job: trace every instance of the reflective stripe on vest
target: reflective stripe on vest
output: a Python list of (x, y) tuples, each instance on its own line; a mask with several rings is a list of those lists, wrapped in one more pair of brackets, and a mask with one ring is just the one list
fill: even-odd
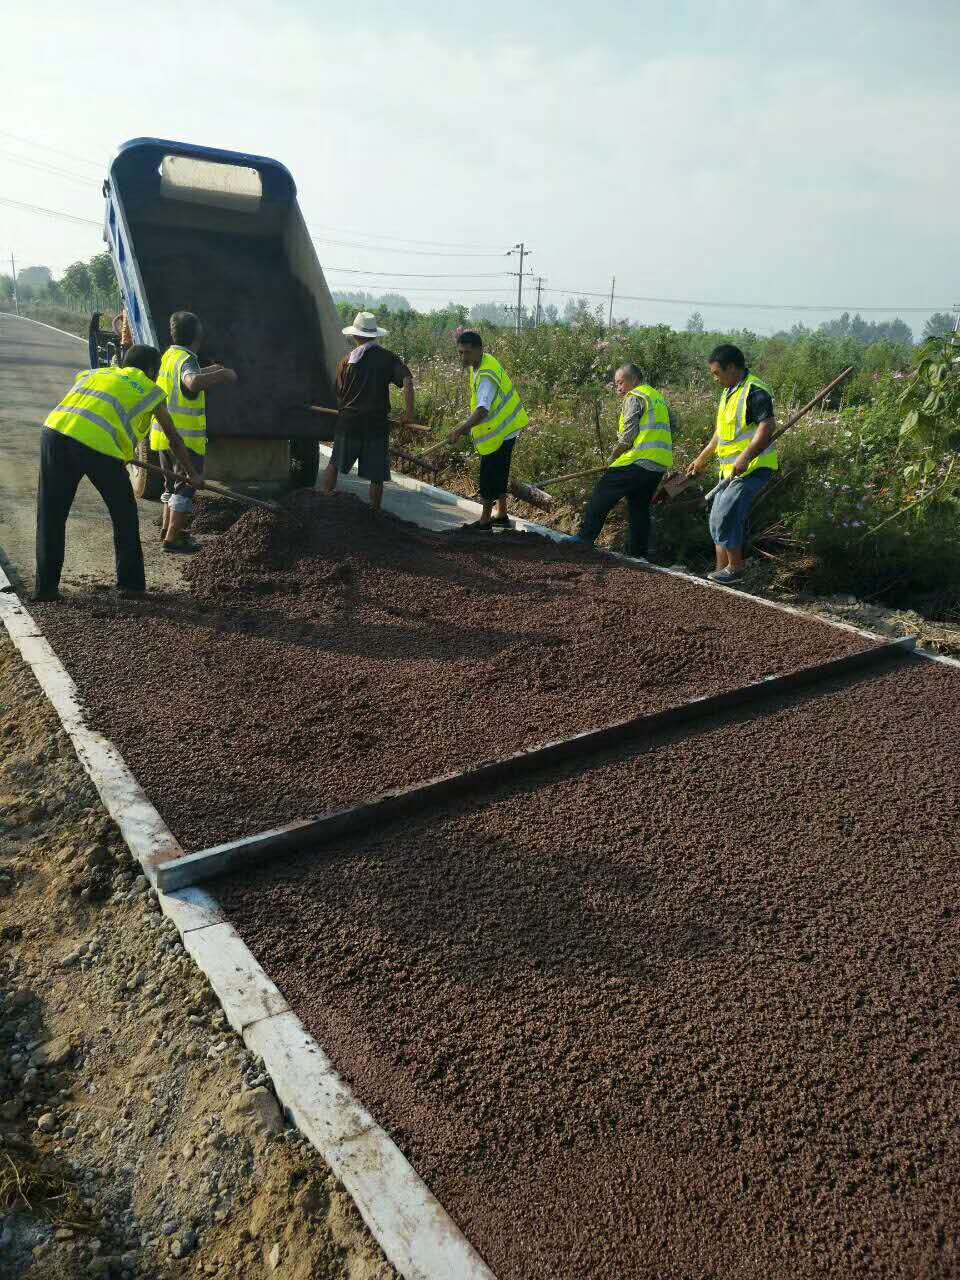
[[(179, 434), (187, 447), (200, 456), (205, 455), (207, 446), (205, 392), (201, 392), (192, 400), (187, 399), (182, 392), (181, 374), (184, 363), (194, 357), (194, 353), (183, 347), (171, 346), (163, 355), (157, 382), (166, 394), (168, 411)], [(150, 437), (150, 447), (157, 451), (170, 449), (168, 438), (158, 425), (153, 426)]]
[(110, 366), (78, 373), (75, 384), (46, 419), (44, 425), (74, 439), (96, 451), (126, 462), (133, 458), (138, 442), (146, 436), (153, 409), (164, 400), (162, 389), (142, 372), (133, 368), (122, 369)]
[[(748, 424), (746, 420), (747, 404), (750, 388), (755, 386), (773, 396), (770, 387), (749, 373), (742, 383), (731, 393), (728, 388), (723, 392), (718, 407), (716, 425), (718, 439), (717, 454), (721, 478), (728, 479), (733, 473), (733, 466), (752, 440), (757, 430), (757, 424)], [(752, 459), (744, 475), (763, 467), (775, 470), (779, 467), (775, 448), (769, 447)]]
[[(658, 391), (647, 385), (641, 385), (629, 390), (628, 396), (646, 400), (647, 410), (641, 421), (634, 441), (630, 448), (616, 458), (610, 465), (614, 467), (628, 466), (641, 461), (650, 461), (669, 470), (673, 464), (673, 450), (669, 411), (666, 400)], [(625, 413), (621, 411), (619, 422), (619, 431), (622, 437), (625, 427)]]
[(477, 409), (477, 383), (483, 377), (491, 377), (496, 387), (496, 392), (486, 418), (479, 424), (471, 428), (471, 438), (478, 453), (483, 455), (495, 452), (507, 440), (515, 436), (528, 425), (529, 418), (509, 377), (498, 361), (490, 355), (484, 355), (478, 369), (470, 369), (470, 385), (471, 413)]

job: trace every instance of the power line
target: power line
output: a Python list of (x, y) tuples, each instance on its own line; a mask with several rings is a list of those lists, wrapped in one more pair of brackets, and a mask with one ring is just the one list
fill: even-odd
[[(766, 311), (880, 313), (889, 314), (931, 314), (937, 311), (954, 311), (953, 307), (942, 304), (918, 304), (861, 305), (764, 303), (748, 301), (691, 299), (617, 293), (618, 300), (662, 305), (744, 309)], [(465, 274), (457, 273), (414, 273), (380, 272), (365, 269), (328, 266), (323, 269), (330, 272), (387, 279), (448, 279), (453, 280), (496, 279), (515, 273), (499, 272)], [(57, 218), (75, 224), (101, 228), (101, 222), (78, 215), (0, 196), (0, 204), (26, 212)], [(543, 292), (576, 297), (609, 299), (609, 292), (544, 286)], [(485, 290), (469, 289), (460, 292), (481, 292)], [(492, 292), (507, 291), (491, 287)], [(412, 243), (440, 243), (426, 241)]]
[(327, 266), (323, 268), (325, 272), (346, 273), (356, 275), (382, 277), (397, 279), (418, 278), (466, 280), (483, 279), (499, 279), (512, 273), (506, 271), (470, 274), (456, 273), (414, 273), (384, 272), (352, 268), (347, 268), (332, 266)]
[(490, 251), (493, 256), (501, 256), (492, 245), (484, 245), (466, 242), (442, 242), (434, 240), (424, 240), (391, 236), (378, 233), (370, 233), (349, 228), (335, 227), (328, 224), (323, 224), (311, 229), (322, 230), (330, 230), (346, 234), (363, 237), (367, 239), (385, 240), (405, 244), (411, 244), (453, 249), (459, 248)]
[(348, 247), (370, 252), (434, 257), (448, 257), (457, 259), (470, 258), (481, 258), (488, 259), (505, 257), (506, 253), (451, 252), (447, 250), (432, 250), (401, 248), (387, 248), (382, 245), (372, 245), (351, 241), (345, 241), (318, 236), (311, 231), (311, 238), (315, 243), (333, 245), (340, 247)]
[[(506, 294), (512, 297), (514, 293), (512, 286), (508, 287), (477, 288), (473, 287), (446, 290), (429, 286), (399, 286), (395, 289), (387, 284), (382, 286), (383, 292), (398, 292), (402, 287), (403, 293), (416, 292), (429, 293), (439, 297), (445, 296), (449, 298), (451, 292), (461, 295), (468, 294), (481, 294), (488, 298), (494, 294)], [(349, 292), (349, 282), (337, 282), (334, 292)], [(363, 281), (359, 284), (368, 283)]]
[(8, 138), (30, 147), (48, 151), (96, 168), (102, 173), (107, 167), (104, 162), (94, 161), (67, 151), (23, 137), (5, 130), (0, 130), (0, 136)]
[(42, 161), (20, 156), (0, 149), (0, 156), (9, 161), (43, 172), (73, 181), (89, 189), (93, 189), (99, 185), (98, 180), (91, 175), (85, 175), (77, 174)]
[[(718, 301), (633, 295), (617, 293), (617, 299), (623, 301), (633, 301), (671, 305), (794, 311), (813, 312), (831, 311), (844, 312), (856, 312), (909, 313), (928, 314), (933, 311), (945, 309), (940, 304), (911, 305), (867, 306), (824, 304), (798, 304), (745, 302), (728, 300)], [(601, 292), (554, 287), (546, 291), (571, 296), (609, 299), (609, 291)]]
[(11, 199), (0, 195), (0, 204), (19, 209), (28, 212), (41, 214), (58, 218), (75, 223), (93, 226), (99, 229), (103, 224), (98, 221), (73, 214)]

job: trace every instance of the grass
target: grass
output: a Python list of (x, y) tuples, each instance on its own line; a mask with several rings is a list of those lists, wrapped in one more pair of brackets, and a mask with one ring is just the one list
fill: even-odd
[(0, 1209), (3, 1213), (24, 1212), (44, 1218), (56, 1227), (62, 1227), (86, 1234), (94, 1234), (100, 1225), (83, 1203), (75, 1180), (67, 1169), (42, 1157), (28, 1144), (7, 1138), (7, 1149), (0, 1151)]

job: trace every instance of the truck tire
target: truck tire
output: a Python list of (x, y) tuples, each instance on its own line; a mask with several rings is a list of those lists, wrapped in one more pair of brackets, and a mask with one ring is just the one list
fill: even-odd
[(290, 440), (290, 483), (292, 488), (315, 487), (319, 468), (319, 441), (299, 438)]
[[(161, 477), (152, 472), (146, 471), (139, 467), (129, 466), (128, 471), (135, 497), (147, 501), (159, 501), (163, 488), (163, 481)], [(136, 456), (143, 462), (159, 467), (159, 458), (156, 452), (150, 448), (148, 441), (144, 440), (138, 446)]]

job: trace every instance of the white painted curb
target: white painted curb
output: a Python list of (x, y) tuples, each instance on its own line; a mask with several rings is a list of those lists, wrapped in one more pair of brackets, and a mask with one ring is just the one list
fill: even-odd
[[(174, 922), (188, 951), (215, 990), (231, 1026), (263, 1061), (281, 1102), (342, 1183), (389, 1260), (407, 1280), (495, 1280), (494, 1275), (387, 1134), (363, 1108), (227, 920), (217, 900), (202, 890), (191, 888), (158, 896), (162, 912)], [(183, 851), (111, 742), (86, 727), (76, 687), (0, 568), (0, 620), (56, 710), (100, 796), (147, 875), (154, 879), (156, 861)]]
[(81, 343), (87, 345), (88, 340), (77, 335), (48, 324), (26, 316), (18, 315), (14, 312), (5, 312), (0, 312), (0, 316), (8, 316), (15, 320), (26, 321), (47, 329), (72, 339)]

